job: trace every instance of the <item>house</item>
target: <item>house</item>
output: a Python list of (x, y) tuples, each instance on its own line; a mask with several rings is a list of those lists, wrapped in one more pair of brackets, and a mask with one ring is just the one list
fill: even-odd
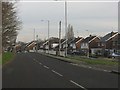
[(80, 49), (80, 45), (82, 44), (80, 44), (83, 39), (82, 37), (79, 37), (75, 38), (68, 42), (68, 48), (67, 46), (68, 50), (69, 51), (79, 51)]
[(75, 39), (75, 44), (77, 52), (78, 51), (81, 49), (81, 44), (84, 39), (83, 37), (79, 37)]
[(16, 52), (20, 52), (21, 50), (21, 44), (16, 44), (14, 47), (14, 51)]
[(59, 43), (59, 39), (55, 37), (51, 37), (51, 38), (48, 39), (50, 40), (46, 40), (43, 44), (42, 46), (44, 50), (49, 50), (47, 49), (51, 50), (55, 48), (58, 44)]
[(84, 52), (86, 55), (89, 51), (89, 54), (94, 54), (99, 51), (99, 55), (100, 54), (102, 49), (101, 46), (100, 38), (99, 37), (90, 35), (91, 36), (87, 37), (84, 39), (83, 40), (81, 43), (81, 50), (84, 51)]
[(45, 43), (45, 41), (41, 41), (39, 42), (38, 43), (38, 49), (43, 49), (43, 45), (44, 46), (43, 44)]
[(61, 52), (62, 51), (64, 51), (65, 47), (65, 45), (66, 39), (61, 39), (60, 41), (60, 45), (62, 46), (59, 46), (59, 42), (54, 48), (54, 50), (57, 51), (59, 50), (59, 47), (60, 47)]
[[(80, 50), (80, 44), (83, 39), (82, 37), (76, 37), (78, 38), (66, 39), (68, 40), (64, 39), (61, 39), (61, 49), (59, 50), (64, 51), (65, 51), (66, 46), (67, 46), (67, 50), (68, 52), (73, 51)], [(59, 48), (59, 44), (55, 47), (57, 51)], [(67, 41), (67, 45), (66, 43)]]
[(28, 51), (32, 51), (31, 50), (35, 51), (36, 49), (36, 42), (34, 41), (32, 41), (27, 44), (25, 49)]
[(101, 39), (102, 46), (104, 54), (106, 52), (108, 52), (110, 54), (114, 52), (118, 52), (116, 51), (120, 50), (120, 34), (117, 32), (112, 32), (114, 31), (111, 32), (107, 34), (103, 37)]

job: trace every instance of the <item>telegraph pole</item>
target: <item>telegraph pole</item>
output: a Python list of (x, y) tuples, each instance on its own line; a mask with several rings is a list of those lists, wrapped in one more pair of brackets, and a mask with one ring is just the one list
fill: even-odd
[(49, 48), (50, 44), (49, 39), (49, 19), (48, 22), (48, 55), (49, 53)]
[(38, 52), (38, 35), (36, 35), (36, 52)]
[[(89, 59), (89, 49), (90, 51), (89, 46), (89, 40), (88, 42), (88, 49), (87, 56)], [(89, 35), (89, 31), (87, 30), (86, 30), (88, 33), (88, 39), (90, 36)]]
[(65, 0), (65, 29), (66, 37), (65, 50), (65, 58), (67, 55), (67, 1)]

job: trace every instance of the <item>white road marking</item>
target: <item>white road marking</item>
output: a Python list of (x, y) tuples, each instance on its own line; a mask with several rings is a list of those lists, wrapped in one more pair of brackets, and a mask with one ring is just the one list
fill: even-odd
[(70, 82), (81, 88), (85, 90), (87, 90), (87, 89), (75, 82), (71, 80), (70, 81)]
[(51, 71), (58, 75), (62, 77), (63, 75), (53, 70)]
[(48, 69), (50, 68), (44, 65), (43, 67), (47, 68)]
[(43, 64), (39, 62), (40, 66), (41, 65)]
[(93, 67), (88, 67), (91, 68)]
[(36, 60), (35, 60), (38, 64), (40, 62)]

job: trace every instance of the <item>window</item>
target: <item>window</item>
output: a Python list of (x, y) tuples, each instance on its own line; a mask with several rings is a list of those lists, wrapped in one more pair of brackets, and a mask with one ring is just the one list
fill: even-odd
[(104, 46), (103, 42), (102, 45), (103, 46)]
[(115, 46), (116, 42), (114, 41), (112, 41), (112, 45)]
[(98, 43), (98, 46), (100, 46), (100, 43)]

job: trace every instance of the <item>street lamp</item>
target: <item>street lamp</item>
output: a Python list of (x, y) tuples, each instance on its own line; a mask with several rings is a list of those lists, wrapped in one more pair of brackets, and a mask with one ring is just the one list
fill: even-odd
[[(67, 1), (66, 0), (64, 1), (65, 3), (65, 9), (64, 7), (65, 11), (64, 9), (65, 13), (64, 11), (65, 15), (65, 40), (66, 38), (65, 42), (66, 40), (65, 47), (65, 58), (67, 55)], [(57, 0), (56, 0), (54, 1), (59, 1)]]
[(47, 21), (48, 23), (48, 55), (49, 53), (49, 25), (50, 21), (48, 20), (41, 20), (43, 23), (43, 21)]

